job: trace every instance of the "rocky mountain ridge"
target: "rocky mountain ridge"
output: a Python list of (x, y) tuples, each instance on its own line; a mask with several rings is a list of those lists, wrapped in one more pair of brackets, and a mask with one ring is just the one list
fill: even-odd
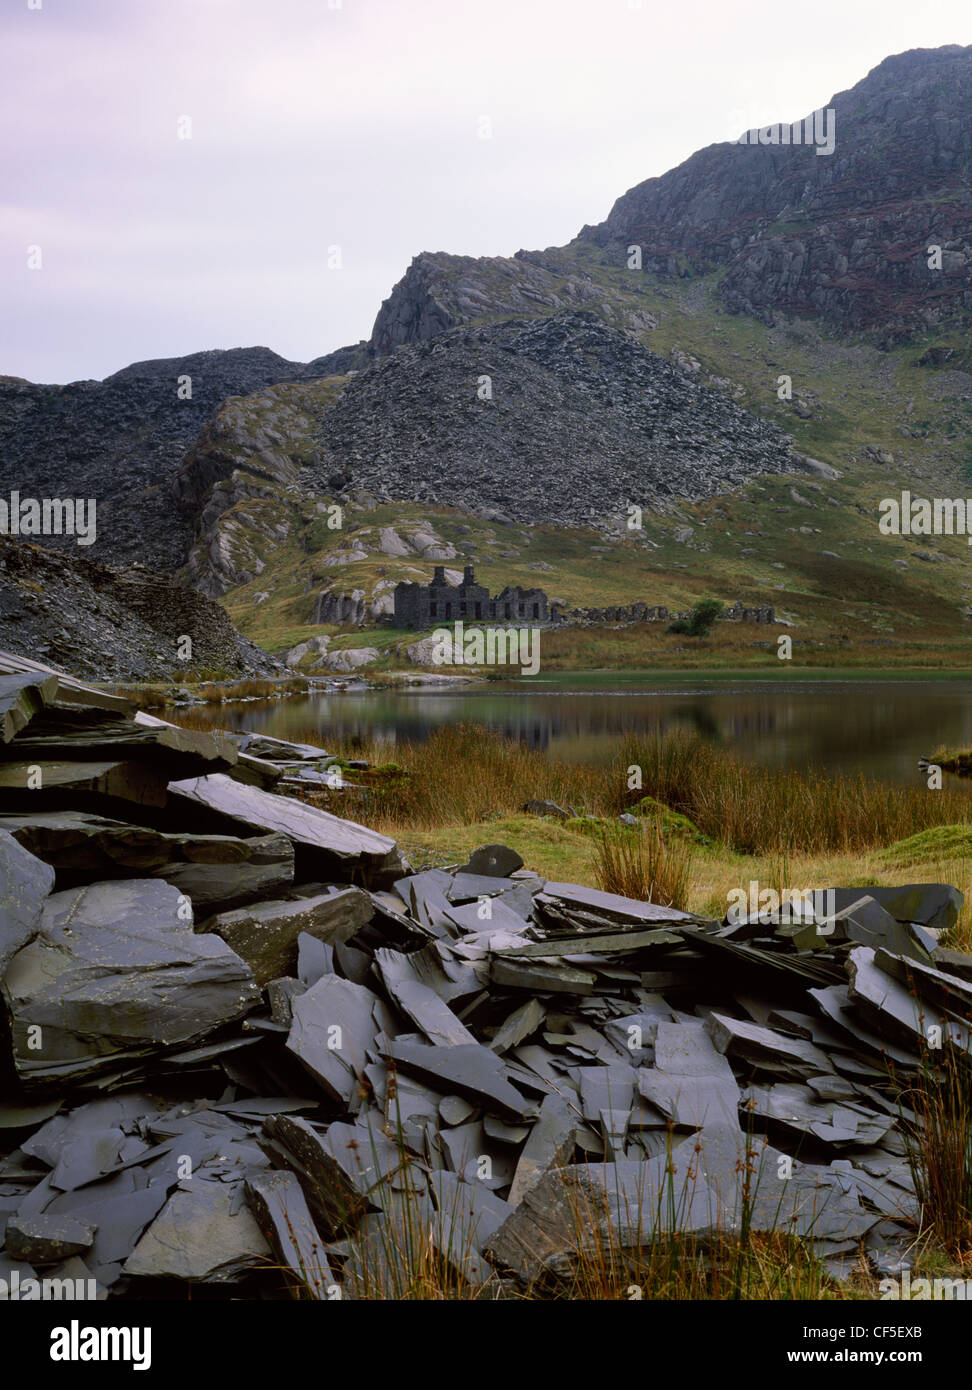
[[(97, 497), (99, 538), (84, 558), (175, 573), (212, 597), (259, 580), (271, 548), (294, 544), (316, 555), (329, 508), (361, 494), (525, 523), (615, 529), (628, 503), (660, 512), (747, 486), (756, 477), (808, 469), (829, 478), (870, 458), (890, 459), (905, 482), (928, 476), (937, 431), (946, 472), (962, 459), (968, 379), (961, 371), (874, 373), (874, 345), (922, 341), (926, 329), (943, 335), (916, 357), (916, 366), (962, 366), (962, 336), (946, 337), (972, 304), (967, 246), (972, 130), (972, 50), (953, 47), (889, 58), (850, 91), (832, 99), (838, 120), (832, 156), (801, 146), (717, 144), (619, 198), (608, 218), (565, 247), (480, 258), (423, 252), (378, 311), (372, 339), (301, 365), (261, 347), (136, 363), (103, 381), (48, 387), (0, 377), (0, 486), (39, 496)], [(802, 365), (789, 406), (776, 397), (777, 372)], [(934, 280), (921, 251), (934, 235), (942, 243), (942, 268)], [(828, 375), (826, 333), (840, 330), (841, 369)], [(857, 362), (845, 352), (858, 329), (872, 342)], [(959, 382), (948, 403), (922, 381)], [(889, 420), (888, 401), (907, 402), (905, 422)], [(641, 246), (642, 271), (627, 269), (628, 247)], [(44, 537), (43, 543), (75, 550), (71, 538)], [(864, 391), (869, 423), (859, 428)]]
[[(63, 385), (35, 384), (13, 377), (0, 377), (0, 487), (34, 497), (97, 498), (98, 536), (88, 556), (110, 564), (140, 562), (154, 570), (173, 571), (184, 565), (192, 527), (181, 520), (174, 502), (174, 478), (186, 453), (212, 415), (228, 397), (247, 395), (278, 382), (315, 380), (352, 369), (352, 363), (363, 359), (363, 350), (349, 347), (306, 364), (290, 362), (264, 347), (199, 352), (179, 358), (150, 360), (133, 364), (101, 381), (81, 381)], [(72, 538), (48, 536), (38, 539), (51, 548), (75, 548)]]

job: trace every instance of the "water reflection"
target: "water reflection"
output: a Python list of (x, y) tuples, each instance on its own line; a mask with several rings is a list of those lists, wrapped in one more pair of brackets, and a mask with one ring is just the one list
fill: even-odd
[(760, 763), (784, 767), (816, 766), (831, 771), (862, 771), (889, 780), (919, 784), (918, 760), (942, 745), (972, 746), (972, 705), (965, 681), (826, 682), (739, 684), (693, 682), (691, 688), (573, 690), (491, 685), (431, 693), (422, 691), (341, 693), (225, 707), (204, 712), (213, 724), (261, 731), (279, 737), (311, 736), (324, 745), (356, 736), (392, 747), (399, 740), (421, 741), (442, 724), (465, 721), (485, 724), (560, 759), (607, 760), (624, 733), (686, 728)]

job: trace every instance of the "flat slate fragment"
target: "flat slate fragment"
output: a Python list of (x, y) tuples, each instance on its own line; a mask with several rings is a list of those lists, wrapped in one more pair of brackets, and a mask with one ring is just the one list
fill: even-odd
[(284, 1167), (296, 1174), (320, 1230), (330, 1238), (354, 1227), (369, 1207), (367, 1192), (370, 1182), (361, 1180), (361, 1173), (352, 1166), (352, 1158), (364, 1152), (361, 1144), (353, 1154), (347, 1147), (335, 1147), (335, 1141), (301, 1117), (289, 1115), (271, 1115), (264, 1120), (262, 1144), (276, 1168)]
[(405, 1069), (435, 1084), (442, 1084), (450, 1093), (457, 1092), (477, 1102), (520, 1120), (534, 1114), (534, 1109), (508, 1081), (503, 1064), (494, 1052), (478, 1043), (449, 1047), (436, 1047), (419, 1043), (393, 1042), (388, 1049), (388, 1055)]
[(247, 1182), (247, 1194), (258, 1225), (272, 1247), (277, 1257), (298, 1279), (298, 1288), (302, 1296), (321, 1301), (327, 1300), (336, 1282), (329, 1265), (321, 1237), (315, 1226), (296, 1175), (288, 1171), (275, 1171)]
[(390, 986), (389, 992), (394, 1002), (422, 1031), (432, 1044), (443, 1047), (461, 1046), (467, 1044), (478, 1046), (476, 1038), (459, 1020), (445, 1002), (432, 990), (422, 983), (409, 980), (402, 980)]
[(349, 1107), (358, 1092), (369, 1049), (374, 1045), (377, 1029), (373, 1014), (375, 996), (366, 988), (336, 976), (326, 976), (292, 1002), (293, 1022), (286, 1045), (331, 1096)]
[(548, 881), (535, 901), (545, 905), (554, 905), (563, 910), (583, 912), (603, 918), (603, 930), (615, 930), (618, 924), (644, 925), (679, 922), (694, 923), (700, 920), (689, 913), (652, 903), (641, 902), (599, 890), (568, 883)]
[(166, 778), (163, 772), (149, 767), (137, 760), (107, 759), (99, 761), (39, 760), (20, 762), (0, 761), (0, 806), (10, 806), (16, 797), (17, 804), (23, 805), (25, 797), (41, 806), (58, 803), (69, 797), (121, 800), (152, 807), (163, 807), (166, 803)]
[(543, 1005), (537, 999), (530, 999), (507, 1016), (488, 1044), (495, 1052), (502, 1053), (523, 1042), (534, 1033), (543, 1023), (546, 1013)]
[(177, 1190), (141, 1238), (123, 1267), (126, 1274), (146, 1277), (173, 1278), (192, 1283), (221, 1283), (234, 1281), (251, 1268), (266, 1265), (272, 1252), (249, 1208), (237, 1202), (232, 1185), (195, 1179), (186, 1188)]
[(534, 1125), (521, 1153), (507, 1200), (511, 1207), (518, 1207), (526, 1194), (548, 1170), (559, 1167), (569, 1162), (575, 1148), (575, 1133), (579, 1119), (563, 1096), (552, 1092), (543, 1099), (538, 1120)]
[(831, 1062), (826, 1054), (809, 1042), (718, 1013), (714, 1012), (710, 1016), (708, 1028), (716, 1048), (732, 1059), (785, 1078), (799, 1079), (833, 1070)]
[(849, 994), (851, 1001), (862, 1009), (866, 1019), (872, 1026), (886, 1029), (895, 1038), (905, 1042), (919, 1052), (927, 1043), (927, 1029), (933, 1026), (940, 1027), (942, 1040), (947, 1038), (965, 1051), (972, 1051), (972, 1040), (968, 1027), (952, 1022), (923, 1000), (911, 994), (907, 988), (878, 967), (876, 953), (869, 947), (857, 947), (849, 954)]
[(7, 1225), (5, 1240), (7, 1254), (13, 1258), (23, 1260), (32, 1265), (44, 1265), (54, 1263), (82, 1253), (91, 1248), (96, 1229), (70, 1217), (53, 1215), (36, 1214), (12, 1218)]

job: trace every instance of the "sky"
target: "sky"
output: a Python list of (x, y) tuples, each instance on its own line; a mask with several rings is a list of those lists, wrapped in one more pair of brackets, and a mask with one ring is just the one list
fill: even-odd
[(0, 373), (49, 383), (103, 377), (135, 360), (260, 344), (301, 362), (369, 336), (379, 306), (419, 251), (494, 256), (567, 243), (585, 223), (600, 222), (625, 190), (682, 162), (698, 149), (757, 125), (801, 119), (895, 52), (972, 42), (969, 0), (830, 0), (774, 5), (760, 0), (379, 0), (0, 0)]

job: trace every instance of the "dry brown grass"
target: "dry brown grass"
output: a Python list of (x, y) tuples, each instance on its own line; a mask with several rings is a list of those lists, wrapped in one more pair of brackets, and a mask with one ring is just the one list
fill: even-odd
[(691, 876), (694, 854), (691, 842), (676, 835), (666, 836), (660, 815), (646, 819), (634, 833), (626, 827), (609, 822), (595, 836), (594, 874), (598, 886), (605, 891), (682, 910), (690, 910)]
[[(549, 800), (588, 816), (615, 816), (647, 795), (689, 818), (704, 835), (737, 853), (777, 855), (783, 873), (790, 857), (802, 854), (855, 854), (891, 844), (937, 826), (962, 824), (970, 806), (966, 792), (897, 786), (860, 776), (838, 777), (810, 770), (778, 770), (750, 764), (695, 734), (681, 730), (623, 739), (612, 762), (600, 765), (556, 762), (544, 753), (477, 725), (453, 725), (436, 730), (427, 742), (396, 744), (394, 765), (387, 765), (388, 746), (354, 741), (346, 755), (368, 759), (385, 773), (371, 776), (370, 801), (355, 808), (355, 817), (390, 832), (469, 824), (514, 814), (530, 799)], [(629, 791), (630, 767), (641, 768), (641, 788)], [(319, 729), (295, 735), (300, 741), (319, 741)]]

